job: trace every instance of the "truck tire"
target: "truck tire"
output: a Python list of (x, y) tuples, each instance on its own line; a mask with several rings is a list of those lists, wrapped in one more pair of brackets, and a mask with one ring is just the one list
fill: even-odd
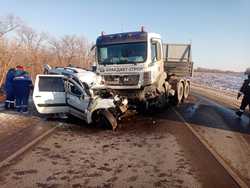
[(184, 86), (182, 82), (178, 82), (177, 84), (176, 91), (175, 95), (173, 99), (173, 104), (176, 105), (177, 105), (182, 102), (184, 91)]
[(187, 82), (184, 87), (184, 90), (183, 99), (187, 99), (189, 95), (190, 91), (190, 84)]
[(111, 129), (114, 130), (117, 128), (117, 121), (116, 119), (110, 111), (106, 110), (100, 110), (97, 115), (98, 120), (97, 122), (98, 126)]

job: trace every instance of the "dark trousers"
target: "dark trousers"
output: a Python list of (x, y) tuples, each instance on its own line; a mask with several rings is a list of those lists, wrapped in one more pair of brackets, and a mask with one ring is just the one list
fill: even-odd
[(27, 112), (28, 108), (28, 103), (29, 95), (17, 95), (16, 98), (16, 107), (17, 111), (22, 112), (20, 111), (24, 112)]
[(240, 110), (244, 111), (245, 110), (248, 105), (250, 109), (250, 97), (244, 96), (241, 103)]
[(5, 103), (5, 108), (8, 109), (14, 109), (15, 105), (15, 96), (13, 92), (11, 91), (12, 92), (7, 92)]

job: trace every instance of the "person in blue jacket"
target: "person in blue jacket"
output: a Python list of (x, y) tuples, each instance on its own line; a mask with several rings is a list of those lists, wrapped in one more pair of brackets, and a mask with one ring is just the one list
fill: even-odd
[(20, 112), (27, 112), (28, 110), (28, 101), (30, 93), (32, 86), (32, 81), (30, 77), (26, 71), (20, 71), (22, 70), (18, 71), (17, 72), (15, 77), (13, 80), (13, 87), (15, 95), (16, 101), (16, 110)]
[(13, 80), (15, 76), (15, 70), (14, 68), (10, 68), (7, 73), (5, 82), (5, 86), (4, 88), (6, 93), (5, 108), (8, 109), (14, 109), (15, 105), (15, 98), (13, 88)]

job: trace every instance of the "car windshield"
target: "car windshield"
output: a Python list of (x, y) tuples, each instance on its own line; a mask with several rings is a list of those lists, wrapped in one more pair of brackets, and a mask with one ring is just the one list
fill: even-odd
[(100, 64), (118, 64), (133, 63), (137, 63), (144, 62), (146, 59), (146, 54), (147, 49), (146, 46), (146, 42), (138, 42), (136, 43), (116, 44), (101, 46), (98, 49), (98, 60)]

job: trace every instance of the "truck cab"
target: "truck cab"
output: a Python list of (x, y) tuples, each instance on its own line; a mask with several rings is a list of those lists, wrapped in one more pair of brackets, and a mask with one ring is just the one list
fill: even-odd
[(161, 38), (159, 34), (143, 32), (129, 32), (127, 33), (122, 33), (110, 35), (103, 35), (98, 38), (96, 43), (97, 49), (97, 60), (98, 58), (97, 70), (102, 76), (107, 86), (113, 89), (140, 89), (144, 86), (154, 83), (161, 72), (164, 72), (163, 67), (164, 69), (162, 54), (162, 45)]
[[(190, 83), (186, 77), (190, 70), (188, 68), (190, 63), (189, 60), (189, 54), (191, 47), (190, 45), (184, 45), (184, 48), (180, 48), (172, 45), (163, 44), (161, 37), (159, 34), (147, 32), (146, 33), (142, 27), (141, 31), (135, 32), (129, 32), (105, 35), (103, 34), (97, 38), (96, 43), (97, 73), (101, 75), (105, 88), (113, 90), (113, 92), (119, 94), (117, 95), (125, 96), (129, 99), (131, 103), (159, 103), (165, 96), (166, 101), (172, 97), (170, 96), (178, 96), (178, 104), (184, 97), (184, 87), (189, 93), (189, 87)], [(182, 61), (187, 58), (172, 57), (175, 59), (171, 64), (172, 67), (168, 66), (168, 55), (180, 55), (184, 57), (188, 56), (187, 62)], [(184, 74), (178, 77), (173, 78), (179, 71)], [(186, 46), (190, 46), (190, 48), (186, 48)], [(179, 67), (184, 65), (188, 65), (183, 67)]]

